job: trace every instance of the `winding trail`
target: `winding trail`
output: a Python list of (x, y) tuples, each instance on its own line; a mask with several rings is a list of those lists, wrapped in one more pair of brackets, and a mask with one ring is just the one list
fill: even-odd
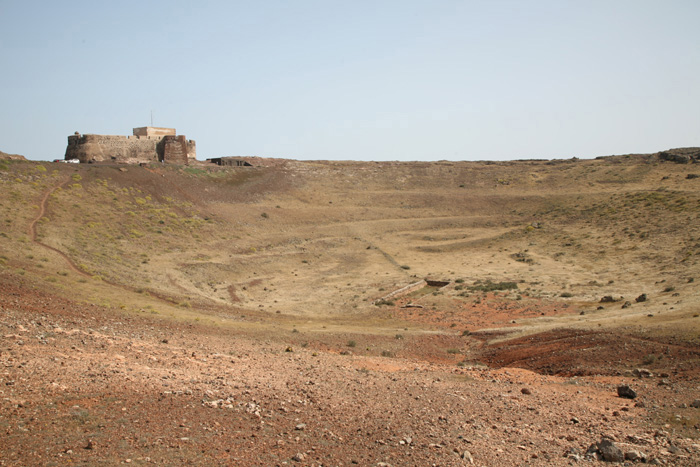
[[(46, 212), (46, 207), (51, 195), (59, 189), (61, 189), (71, 180), (66, 180), (45, 193), (41, 201), (38, 215), (30, 224), (28, 230), (28, 235), (33, 243), (54, 252), (63, 258), (72, 271), (86, 278), (91, 278), (94, 276), (79, 268), (70, 257), (60, 250), (37, 240), (37, 224)], [(170, 297), (162, 293), (149, 289), (148, 293), (152, 296), (158, 299), (171, 304), (179, 304), (178, 300)], [(133, 292), (136, 288), (126, 285), (117, 283), (102, 277), (101, 281), (109, 285)]]
[(37, 224), (46, 212), (46, 207), (50, 196), (58, 190), (63, 188), (67, 184), (69, 180), (66, 180), (45, 193), (41, 201), (38, 215), (31, 223), (28, 229), (28, 234), (32, 242), (56, 253), (64, 259), (72, 271), (84, 277), (92, 277), (92, 276), (79, 268), (70, 257), (58, 249), (37, 240)]

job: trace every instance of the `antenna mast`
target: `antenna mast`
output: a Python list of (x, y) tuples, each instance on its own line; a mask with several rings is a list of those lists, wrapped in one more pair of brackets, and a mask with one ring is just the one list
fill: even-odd
[(153, 112), (151, 109), (151, 127), (153, 127)]

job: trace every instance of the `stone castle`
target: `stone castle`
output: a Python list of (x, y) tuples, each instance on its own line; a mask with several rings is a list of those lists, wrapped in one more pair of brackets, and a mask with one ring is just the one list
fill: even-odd
[(78, 160), (82, 163), (99, 162), (128, 163), (143, 163), (158, 162), (188, 165), (190, 161), (196, 160), (196, 146), (194, 140), (187, 140), (184, 135), (177, 135), (175, 129), (154, 127), (140, 127), (133, 129), (133, 136), (120, 136), (85, 134), (76, 133), (68, 137), (68, 143), (65, 155), (65, 160)]

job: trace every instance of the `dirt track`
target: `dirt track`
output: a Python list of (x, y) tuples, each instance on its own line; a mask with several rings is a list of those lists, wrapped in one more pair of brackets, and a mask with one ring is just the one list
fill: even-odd
[(39, 212), (36, 218), (31, 223), (29, 227), (28, 232), (32, 242), (57, 254), (64, 259), (70, 270), (84, 277), (90, 277), (90, 275), (80, 269), (68, 255), (58, 249), (37, 240), (37, 230), (36, 225), (42, 218), (46, 212), (48, 200), (56, 191), (65, 187), (69, 180), (66, 180), (57, 185), (45, 193), (39, 205)]

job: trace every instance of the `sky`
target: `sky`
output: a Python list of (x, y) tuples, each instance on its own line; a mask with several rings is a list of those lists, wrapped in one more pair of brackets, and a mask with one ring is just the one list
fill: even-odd
[(63, 159), (68, 136), (77, 131), (83, 134), (131, 135), (132, 128), (151, 125), (173, 128), (197, 142), (197, 159), (227, 156), (254, 156), (314, 160), (492, 160), (586, 158), (615, 154), (650, 153), (671, 148), (700, 145), (700, 2), (696, 0), (468, 0), (352, 0), (148, 1), (0, 0), (0, 150), (36, 160)]

